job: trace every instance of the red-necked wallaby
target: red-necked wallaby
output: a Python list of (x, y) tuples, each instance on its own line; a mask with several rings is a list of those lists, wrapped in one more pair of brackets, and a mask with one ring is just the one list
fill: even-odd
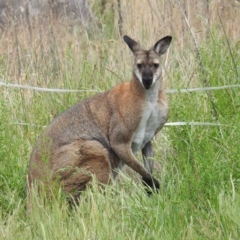
[[(153, 151), (151, 141), (154, 136), (164, 125), (168, 118), (168, 113), (169, 109), (167, 97), (163, 89), (161, 77), (162, 73), (160, 61), (160, 56), (165, 53), (171, 42), (172, 37), (166, 36), (160, 40), (148, 51), (142, 48), (138, 43), (127, 36), (124, 36), (124, 40), (131, 50), (134, 56), (134, 62), (132, 78), (130, 82), (126, 82), (116, 86), (108, 91), (92, 97), (78, 103), (55, 118), (46, 129), (42, 135), (38, 140), (32, 152), (28, 175), (28, 193), (35, 182), (41, 182), (41, 184), (49, 186), (57, 179), (65, 192), (70, 194), (77, 199), (88, 183), (94, 174), (99, 183), (107, 184), (117, 176), (118, 171), (125, 164), (141, 175), (144, 184), (157, 189), (159, 188), (159, 183), (152, 175), (152, 163), (150, 159), (153, 155)], [(137, 160), (134, 154), (141, 149), (144, 160), (144, 166)]]

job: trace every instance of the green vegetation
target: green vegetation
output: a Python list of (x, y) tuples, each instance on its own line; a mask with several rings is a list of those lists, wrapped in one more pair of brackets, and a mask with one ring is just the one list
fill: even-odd
[[(84, 193), (79, 205), (73, 209), (69, 209), (67, 202), (60, 190), (58, 196), (49, 203), (43, 204), (43, 199), (35, 194), (34, 210), (30, 216), (26, 217), (26, 176), (31, 152), (37, 138), (44, 128), (55, 116), (75, 103), (100, 91), (104, 91), (123, 81), (131, 79), (132, 60), (127, 46), (123, 45), (115, 23), (112, 7), (108, 6), (100, 19), (103, 30), (95, 35), (83, 29), (72, 29), (66, 32), (60, 26), (54, 31), (55, 40), (50, 33), (42, 36), (36, 28), (36, 38), (30, 42), (26, 34), (18, 33), (19, 43), (18, 47), (21, 53), (20, 64), (16, 52), (5, 52), (2, 46), (0, 61), (0, 81), (50, 88), (78, 89), (83, 91), (74, 93), (53, 93), (6, 87), (0, 87), (0, 235), (0, 239), (139, 239), (240, 239), (240, 149), (239, 145), (240, 135), (240, 88), (231, 88), (207, 92), (212, 96), (212, 103), (206, 91), (187, 93), (168, 93), (171, 109), (169, 122), (204, 122), (219, 123), (223, 126), (166, 126), (154, 141), (156, 160), (154, 174), (161, 183), (160, 193), (147, 196), (136, 174), (127, 169), (112, 186), (107, 186), (103, 193), (95, 185)], [(177, 36), (163, 62), (165, 71), (164, 80), (167, 89), (203, 87), (203, 79), (206, 78), (210, 86), (218, 86), (240, 84), (240, 44), (231, 40), (218, 29), (209, 29), (209, 38), (201, 39), (200, 50), (205, 72), (204, 77), (190, 40), (184, 51), (178, 49)], [(149, 46), (148, 33), (144, 24), (134, 37)], [(3, 47), (9, 39), (7, 34), (2, 36), (1, 43)], [(93, 7), (97, 14), (100, 7), (95, 3)], [(214, 116), (212, 109), (213, 104), (219, 116)], [(16, 75), (20, 66), (20, 76)], [(15, 61), (10, 62), (11, 55)]]

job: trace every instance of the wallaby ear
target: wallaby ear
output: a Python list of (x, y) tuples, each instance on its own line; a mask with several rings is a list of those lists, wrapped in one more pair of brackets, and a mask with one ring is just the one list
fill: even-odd
[(126, 42), (132, 52), (135, 53), (135, 51), (139, 49), (140, 47), (140, 45), (135, 41), (126, 35), (124, 36), (123, 37), (124, 41)]
[(164, 54), (167, 50), (171, 42), (172, 38), (171, 36), (167, 36), (163, 38), (156, 43), (153, 48), (156, 53), (160, 55)]

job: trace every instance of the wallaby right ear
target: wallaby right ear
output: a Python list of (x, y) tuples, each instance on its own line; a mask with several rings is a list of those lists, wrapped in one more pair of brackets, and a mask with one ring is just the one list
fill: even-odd
[(130, 49), (133, 53), (134, 54), (136, 50), (140, 49), (141, 48), (139, 44), (135, 41), (126, 35), (124, 36), (123, 37), (124, 41), (126, 42)]
[(167, 50), (172, 40), (172, 37), (171, 36), (167, 36), (163, 38), (156, 43), (153, 48), (156, 53), (160, 55), (164, 54)]

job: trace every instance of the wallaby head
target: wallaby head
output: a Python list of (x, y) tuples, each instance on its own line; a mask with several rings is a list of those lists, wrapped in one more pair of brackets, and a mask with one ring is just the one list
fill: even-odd
[(160, 79), (162, 74), (161, 70), (160, 61), (160, 56), (166, 52), (171, 42), (172, 38), (171, 36), (167, 36), (158, 41), (150, 50), (146, 50), (139, 44), (135, 41), (129, 37), (125, 35), (123, 38), (124, 40), (127, 44), (134, 55), (135, 59), (133, 70), (133, 73), (135, 77), (142, 85), (145, 89), (149, 89)]

